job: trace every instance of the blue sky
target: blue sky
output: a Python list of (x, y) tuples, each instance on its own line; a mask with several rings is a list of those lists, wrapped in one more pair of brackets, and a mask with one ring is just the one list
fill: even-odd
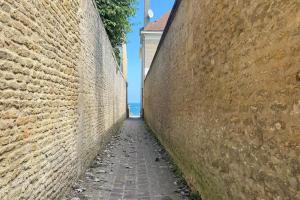
[[(144, 13), (144, 0), (137, 0), (137, 6), (136, 4), (137, 10), (135, 17), (130, 18), (130, 22), (133, 24), (132, 28), (132, 32), (127, 34), (127, 40), (128, 62), (128, 99), (129, 103), (135, 103), (140, 102), (140, 98), (141, 76), (140, 74), (141, 70), (141, 62), (139, 56), (140, 41), (139, 32), (140, 28), (143, 27)], [(151, 8), (154, 12), (154, 18), (150, 19), (153, 21), (159, 18), (166, 12), (171, 9), (174, 3), (174, 0), (151, 0)]]

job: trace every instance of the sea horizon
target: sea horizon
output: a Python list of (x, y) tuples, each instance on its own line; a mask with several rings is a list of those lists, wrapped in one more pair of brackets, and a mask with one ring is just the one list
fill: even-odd
[(130, 102), (129, 104), (128, 102), (129, 110), (129, 116), (132, 117), (140, 117), (141, 103), (139, 102)]

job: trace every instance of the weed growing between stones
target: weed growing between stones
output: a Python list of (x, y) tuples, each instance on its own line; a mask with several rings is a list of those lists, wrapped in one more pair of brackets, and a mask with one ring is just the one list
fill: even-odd
[(201, 196), (200, 196), (199, 192), (192, 192), (190, 195), (190, 200), (202, 200)]

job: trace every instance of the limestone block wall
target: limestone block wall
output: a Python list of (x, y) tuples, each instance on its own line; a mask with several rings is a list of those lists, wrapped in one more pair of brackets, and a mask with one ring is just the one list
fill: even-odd
[(177, 10), (172, 16), (173, 20), (161, 43), (145, 81), (144, 100), (145, 120), (168, 150), (183, 171), (190, 184), (200, 191), (204, 199), (211, 200), (251, 200), (274, 200), (300, 199), (300, 62), (300, 1), (270, 0), (241, 1), (223, 0), (189, 0), (180, 2)]
[(110, 43), (93, 1), (83, 0), (63, 0), (59, 1), (45, 0), (0, 0), (0, 7), (0, 169), (0, 200), (59, 199), (72, 183), (83, 171), (108, 137), (117, 130), (119, 125), (126, 116), (126, 81), (116, 63)]

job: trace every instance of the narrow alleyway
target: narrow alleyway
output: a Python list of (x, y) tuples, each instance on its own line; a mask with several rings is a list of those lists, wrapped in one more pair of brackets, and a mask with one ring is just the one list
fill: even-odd
[(174, 172), (174, 167), (171, 163), (167, 154), (157, 142), (151, 133), (148, 132), (144, 123), (141, 119), (127, 119), (124, 123), (118, 135), (114, 136), (110, 143), (106, 147), (103, 153), (99, 154), (90, 167), (73, 187), (71, 193), (64, 199), (77, 200), (117, 200), (121, 199), (140, 200), (182, 200), (187, 199), (189, 191), (187, 187), (181, 184), (180, 178), (175, 176)]

